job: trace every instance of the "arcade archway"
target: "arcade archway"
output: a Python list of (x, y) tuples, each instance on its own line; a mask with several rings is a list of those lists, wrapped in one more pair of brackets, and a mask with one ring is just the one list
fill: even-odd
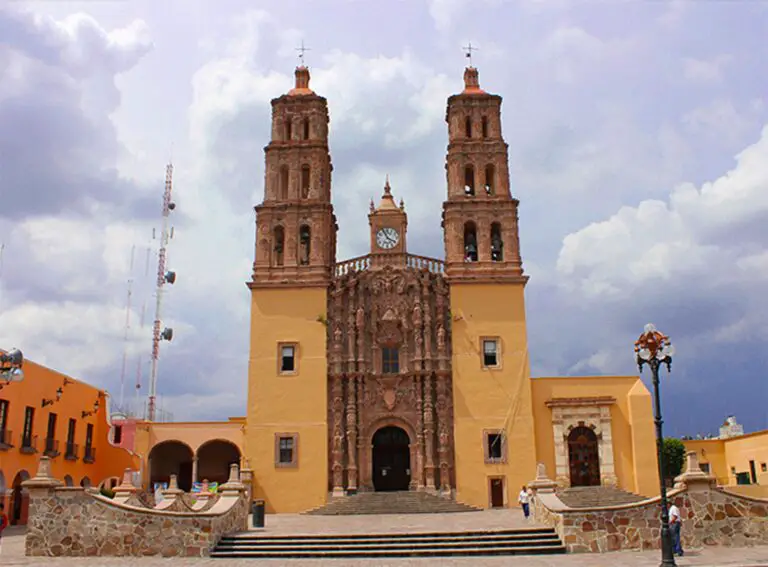
[(198, 448), (196, 456), (197, 462), (197, 483), (207, 479), (209, 482), (226, 483), (229, 477), (229, 469), (231, 464), (235, 463), (239, 465), (241, 456), (239, 448), (234, 443), (225, 440), (215, 439), (207, 442)]
[(11, 525), (26, 525), (28, 516), (29, 500), (29, 496), (27, 490), (22, 487), (22, 483), (30, 478), (29, 473), (25, 470), (20, 470), (14, 478), (12, 485), (10, 512), (8, 515)]
[(601, 484), (598, 439), (592, 428), (583, 426), (573, 428), (568, 437), (568, 449), (571, 486), (597, 486)]
[(171, 475), (176, 474), (179, 488), (187, 492), (191, 491), (192, 483), (193, 451), (189, 446), (179, 441), (172, 440), (163, 442), (153, 447), (148, 456), (150, 475), (150, 489), (154, 488), (154, 483), (169, 483)]
[(372, 459), (373, 484), (376, 491), (405, 491), (409, 489), (411, 473), (410, 456), (410, 440), (406, 431), (399, 427), (393, 426), (386, 426), (376, 431), (373, 437)]

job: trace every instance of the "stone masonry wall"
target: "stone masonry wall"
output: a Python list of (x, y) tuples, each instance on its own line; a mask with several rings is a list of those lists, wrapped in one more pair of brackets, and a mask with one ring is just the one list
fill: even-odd
[(43, 477), (39, 474), (26, 485), (30, 495), (29, 516), (26, 540), (26, 556), (129, 556), (198, 557), (207, 556), (212, 548), (223, 535), (247, 529), (248, 502), (245, 488), (236, 479), (209, 510), (198, 512), (180, 512), (150, 509), (113, 500), (81, 488), (65, 488), (49, 477)]
[[(660, 497), (633, 504), (592, 509), (567, 508), (546, 481), (539, 478), (536, 482), (548, 488), (538, 492), (534, 498), (533, 513), (536, 520), (554, 528), (570, 552), (596, 552), (657, 549), (660, 545)], [(768, 501), (731, 494), (713, 486), (711, 479), (698, 470), (697, 463), (693, 463), (694, 469), (678, 477), (677, 488), (669, 492), (668, 498), (680, 509), (682, 521), (681, 532), (683, 547), (768, 545)]]

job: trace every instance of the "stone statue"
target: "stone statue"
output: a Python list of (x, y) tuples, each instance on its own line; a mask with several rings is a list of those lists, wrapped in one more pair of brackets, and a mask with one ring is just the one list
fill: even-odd
[(358, 329), (362, 329), (364, 326), (365, 318), (365, 314), (364, 310), (362, 306), (359, 306), (356, 313), (356, 325)]
[(439, 351), (444, 351), (446, 346), (446, 332), (443, 326), (440, 325), (437, 332), (437, 342)]

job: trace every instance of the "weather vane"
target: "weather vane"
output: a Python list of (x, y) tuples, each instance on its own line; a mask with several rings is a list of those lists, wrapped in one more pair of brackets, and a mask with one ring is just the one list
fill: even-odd
[(471, 41), (469, 41), (467, 46), (463, 47), (463, 48), (466, 52), (465, 56), (469, 59), (469, 65), (471, 68), (472, 64), (472, 51), (476, 51), (480, 48), (474, 47), (472, 46)]
[(303, 39), (301, 42), (301, 46), (297, 48), (295, 48), (299, 53), (298, 57), (299, 57), (302, 66), (304, 66), (304, 56), (305, 52), (311, 50), (310, 48), (306, 48), (304, 45)]

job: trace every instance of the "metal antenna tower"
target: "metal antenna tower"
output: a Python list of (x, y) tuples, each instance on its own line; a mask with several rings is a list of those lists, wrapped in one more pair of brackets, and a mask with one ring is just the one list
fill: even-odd
[(130, 314), (133, 278), (132, 280), (135, 249), (135, 244), (131, 251), (131, 256), (129, 272), (129, 277), (127, 285), (126, 315), (124, 333), (124, 347), (120, 385), (120, 395), (119, 410), (125, 412), (124, 401), (125, 379), (128, 351), (128, 342), (130, 326)]
[(147, 419), (155, 422), (156, 414), (156, 394), (157, 368), (159, 356), (159, 346), (161, 340), (172, 341), (173, 329), (165, 327), (161, 332), (161, 308), (164, 283), (174, 284), (176, 277), (175, 271), (166, 271), (166, 249), (169, 241), (173, 234), (173, 229), (168, 229), (168, 219), (171, 211), (175, 209), (175, 203), (171, 201), (173, 164), (169, 163), (166, 167), (165, 188), (163, 198), (162, 226), (160, 236), (160, 246), (158, 254), (158, 265), (156, 287), (156, 295), (155, 318), (153, 329), (152, 361), (150, 378)]

